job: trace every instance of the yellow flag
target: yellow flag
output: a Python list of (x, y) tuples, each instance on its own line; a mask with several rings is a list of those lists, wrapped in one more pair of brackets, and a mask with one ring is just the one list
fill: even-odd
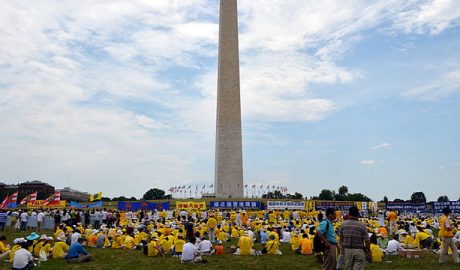
[(102, 192), (98, 192), (98, 193), (91, 195), (90, 196), (90, 201), (93, 202), (91, 201), (101, 200), (102, 198)]

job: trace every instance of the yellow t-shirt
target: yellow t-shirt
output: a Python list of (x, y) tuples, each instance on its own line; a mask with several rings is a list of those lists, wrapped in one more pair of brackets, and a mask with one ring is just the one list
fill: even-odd
[(239, 240), (238, 245), (240, 249), (240, 255), (251, 255), (251, 251), (253, 246), (252, 239), (248, 236), (241, 236)]
[(132, 237), (128, 235), (125, 239), (124, 244), (123, 244), (125, 249), (133, 249), (135, 245), (135, 239)]
[(301, 241), (300, 245), (301, 247), (301, 254), (308, 255), (314, 254), (313, 253), (313, 244), (312, 240), (311, 240), (307, 238), (303, 238)]
[(439, 229), (440, 227), (439, 236), (442, 237), (453, 237), (453, 230), (447, 230), (447, 226), (453, 226), (451, 225), (450, 224), (448, 218), (446, 215), (442, 215), (439, 220)]
[(156, 241), (150, 241), (147, 246), (148, 252), (148, 256), (153, 256), (153, 257), (158, 255), (158, 251), (157, 246), (158, 245)]
[(5, 244), (4, 242), (0, 241), (0, 253), (3, 253), (9, 250), (9, 249)]
[(372, 259), (372, 262), (382, 262), (383, 253), (378, 245), (374, 244), (371, 244), (370, 247)]
[(52, 253), (52, 258), (64, 258), (66, 252), (68, 252), (69, 248), (69, 247), (65, 242), (59, 241), (54, 244), (54, 245)]
[(208, 228), (213, 229), (215, 228), (217, 224), (217, 220), (214, 218), (212, 217), (208, 219), (207, 226)]
[(181, 252), (183, 251), (183, 247), (185, 243), (186, 242), (182, 239), (178, 239), (174, 244), (175, 253), (176, 252)]
[(45, 242), (41, 241), (37, 243), (33, 248), (33, 252), (34, 256), (38, 257), (40, 253), (40, 251), (44, 243)]
[(294, 252), (298, 247), (299, 249), (299, 247), (301, 243), (301, 239), (296, 235), (294, 237), (293, 235), (291, 239), (290, 240), (291, 248)]
[(280, 254), (278, 253), (279, 249), (279, 242), (278, 242), (275, 240), (271, 240), (266, 243), (267, 254)]

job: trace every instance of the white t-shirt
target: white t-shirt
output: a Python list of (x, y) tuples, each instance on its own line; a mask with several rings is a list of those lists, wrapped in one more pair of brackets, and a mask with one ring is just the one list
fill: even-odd
[(44, 218), (44, 216), (45, 216), (43, 212), (41, 212), (37, 214), (37, 221), (39, 222), (43, 222)]
[(291, 234), (287, 231), (283, 231), (282, 235), (282, 239), (281, 242), (286, 243), (288, 243), (289, 242), (291, 238)]
[(70, 238), (71, 242), (71, 246), (72, 244), (77, 242), (80, 237), (81, 239), (81, 234), (77, 232), (75, 232), (71, 234), (71, 240)]
[(22, 212), (24, 213), (21, 213), (20, 218), (21, 222), (27, 222), (28, 214), (26, 212)]
[(198, 245), (198, 250), (203, 253), (210, 252), (212, 248), (212, 245), (210, 241), (208, 240), (202, 240)]
[(187, 243), (183, 246), (183, 250), (181, 260), (186, 261), (190, 261), (194, 259), (199, 252), (197, 248), (191, 243)]
[(386, 251), (390, 253), (392, 253), (400, 251), (402, 248), (401, 249), (401, 244), (397, 241), (393, 239), (389, 241), (388, 244)]
[(31, 260), (33, 260), (32, 253), (27, 250), (23, 248), (21, 248), (14, 253), (13, 268), (23, 269), (28, 263)]

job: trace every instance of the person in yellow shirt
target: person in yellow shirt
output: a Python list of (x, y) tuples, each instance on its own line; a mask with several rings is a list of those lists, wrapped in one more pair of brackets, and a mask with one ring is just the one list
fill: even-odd
[(217, 220), (215, 219), (213, 214), (211, 214), (209, 219), (208, 220), (206, 226), (207, 224), (209, 240), (212, 242), (215, 242), (215, 231), (217, 224)]
[(450, 212), (451, 214), (450, 208), (447, 207), (442, 210), (443, 214), (439, 220), (439, 229), (440, 227), (439, 235), (442, 241), (440, 253), (439, 263), (445, 263), (447, 260), (447, 253), (450, 247), (452, 251), (452, 255), (455, 263), (459, 263), (459, 256), (458, 252), (457, 247), (453, 240), (454, 232), (454, 226), (450, 223), (449, 218)]
[(9, 254), (9, 262), (12, 263), (14, 259), (14, 254), (17, 250), (21, 249), (21, 247), (20, 243), (22, 242), (26, 242), (27, 241), (23, 238), (15, 238), (13, 242), (13, 247), (11, 248), (11, 252)]
[(128, 234), (127, 236), (126, 234), (125, 240), (122, 246), (123, 249), (131, 249), (135, 248), (136, 244), (135, 246), (135, 240), (133, 234)]
[(253, 244), (252, 240), (248, 233), (246, 233), (242, 236), (241, 236), (238, 242), (238, 249), (236, 253), (238, 255), (254, 255)]
[(180, 257), (182, 255), (183, 247), (185, 243), (184, 239), (183, 241), (183, 237), (180, 233), (178, 236), (178, 239), (174, 242), (173, 251), (173, 257)]
[(431, 235), (425, 232), (422, 227), (418, 226), (417, 227), (418, 231), (415, 236), (414, 247), (419, 249), (430, 248), (431, 248), (432, 244), (432, 239)]
[(282, 254), (280, 250), (279, 249), (279, 241), (276, 241), (276, 240), (273, 234), (269, 236), (269, 240), (266, 244), (265, 247), (267, 251), (267, 254), (274, 255), (280, 255)]
[(0, 236), (0, 260), (2, 260), (8, 256), (10, 252), (11, 252), (10, 247), (7, 243), (6, 245), (6, 236)]
[(39, 257), (41, 248), (45, 244), (47, 240), (47, 236), (43, 234), (44, 235), (41, 235), (39, 240), (38, 243), (35, 244), (33, 248), (33, 254), (35, 257)]
[(313, 241), (308, 238), (308, 234), (304, 233), (302, 236), (302, 239), (300, 243), (300, 247), (301, 251), (300, 253), (303, 255), (312, 255), (313, 253)]
[(291, 246), (292, 251), (297, 252), (295, 253), (300, 254), (300, 252), (301, 238), (300, 238), (298, 233), (297, 232), (293, 234), (289, 242)]
[(171, 253), (172, 244), (173, 246), (173, 240), (172, 242), (169, 236), (167, 236), (162, 242), (162, 247), (165, 255), (169, 254), (170, 251)]
[(383, 253), (377, 243), (377, 237), (373, 234), (370, 238), (370, 246), (372, 261), (373, 263), (377, 263), (382, 262)]
[(390, 230), (390, 234), (394, 234), (396, 231), (397, 230), (396, 223), (398, 217), (396, 213), (397, 212), (391, 211), (388, 215), (389, 224)]
[(39, 253), (41, 258), (49, 258), (51, 255), (52, 248), (51, 247), (51, 243), (54, 239), (52, 237), (48, 237), (46, 241), (42, 246)]
[(158, 243), (158, 238), (155, 237), (151, 239), (147, 246), (148, 251), (147, 254), (150, 257), (162, 256), (163, 254), (162, 248), (161, 247)]
[(406, 248), (413, 248), (414, 246), (414, 240), (411, 235), (410, 235), (405, 231), (403, 232), (402, 233), (403, 239), (404, 239), (402, 243), (402, 245)]
[(57, 238), (52, 250), (52, 258), (58, 259), (59, 258), (65, 258), (66, 255), (69, 249), (69, 246), (66, 244), (65, 239), (66, 241), (65, 237), (61, 236)]

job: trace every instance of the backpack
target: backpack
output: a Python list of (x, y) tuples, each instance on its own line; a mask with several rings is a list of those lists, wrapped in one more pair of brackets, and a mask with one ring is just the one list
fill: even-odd
[[(324, 244), (319, 236), (315, 234), (313, 241), (313, 248), (314, 252), (318, 253), (326, 251), (325, 250), (325, 244)], [(326, 229), (326, 233), (329, 229), (329, 223), (330, 222), (326, 221), (327, 222)]]

